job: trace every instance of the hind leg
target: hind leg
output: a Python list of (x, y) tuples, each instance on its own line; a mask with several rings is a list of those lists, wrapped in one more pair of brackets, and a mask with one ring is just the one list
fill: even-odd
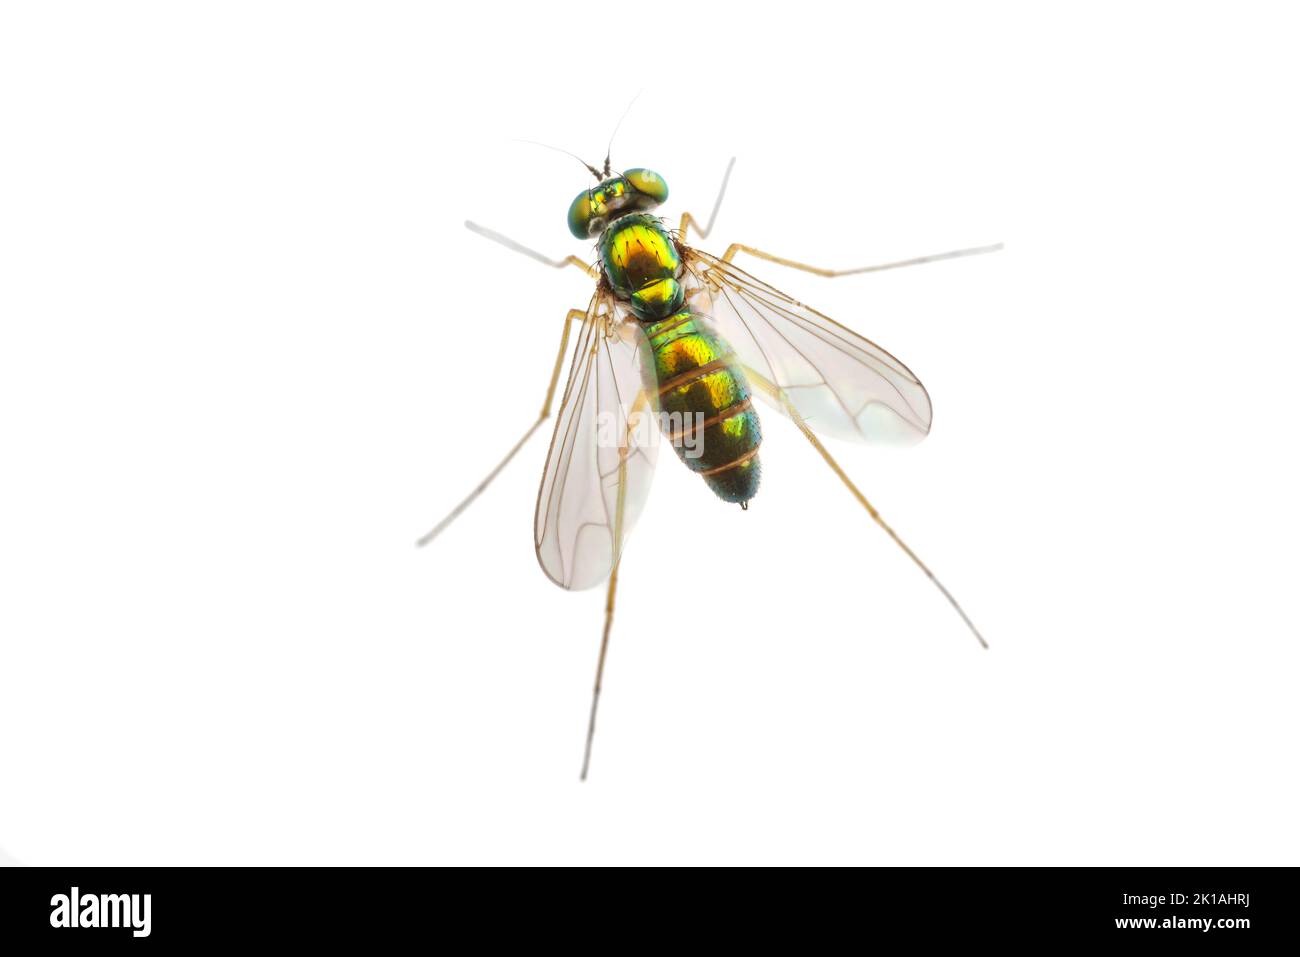
[(722, 258), (724, 262), (730, 263), (738, 253), (743, 252), (760, 259), (828, 278), (881, 271), (994, 252), (1004, 248), (1001, 243), (979, 247), (968, 248), (874, 265), (837, 270), (809, 265), (772, 254), (747, 245), (737, 243), (729, 246)]
[(754, 370), (745, 366), (746, 377), (762, 391), (780, 405), (836, 475), (867, 512), (872, 519), (917, 566), (944, 596), (966, 625), (983, 648), (987, 650), (988, 644), (960, 604), (923, 561), (886, 521), (880, 513), (861, 491), (830, 453), (794, 407), (784, 390)]

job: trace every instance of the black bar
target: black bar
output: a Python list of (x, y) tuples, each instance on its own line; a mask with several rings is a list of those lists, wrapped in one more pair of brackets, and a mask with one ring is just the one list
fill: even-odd
[[(146, 947), (280, 942), (365, 945), (367, 949), (418, 939), (447, 944), (466, 931), (497, 943), (518, 934), (536, 947), (585, 946), (577, 929), (608, 925), (610, 932), (680, 946), (770, 939), (793, 932), (809, 945), (837, 938), (857, 945), (898, 939), (966, 945), (986, 943), (1185, 945), (1211, 941), (1216, 948), (1292, 943), (1298, 930), (1294, 869), (963, 868), (959, 869), (846, 869), (819, 875), (764, 873), (750, 889), (745, 875), (628, 875), (611, 879), (523, 877), (513, 890), (506, 874), (493, 874), (489, 883), (469, 868), (453, 875), (439, 869), (161, 868), (0, 868), (0, 938), (7, 953), (26, 953), (10, 944)], [(72, 927), (68, 918), (75, 886), (81, 923), (113, 923), (118, 927)]]

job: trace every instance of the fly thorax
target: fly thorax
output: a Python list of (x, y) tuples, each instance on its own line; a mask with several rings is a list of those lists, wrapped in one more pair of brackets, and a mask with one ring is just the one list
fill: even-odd
[(600, 252), (603, 271), (616, 295), (629, 304), (634, 314), (643, 321), (652, 321), (670, 316), (681, 308), (685, 295), (680, 282), (683, 266), (677, 247), (659, 219), (645, 214), (629, 214), (610, 224), (601, 237)]

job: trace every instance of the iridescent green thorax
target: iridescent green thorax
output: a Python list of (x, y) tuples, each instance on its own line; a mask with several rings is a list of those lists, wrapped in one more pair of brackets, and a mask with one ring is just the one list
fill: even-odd
[(759, 479), (758, 449), (761, 439), (759, 419), (752, 407), (747, 381), (736, 365), (731, 347), (712, 332), (700, 318), (685, 310), (644, 325), (650, 344), (650, 359), (643, 373), (643, 386), (659, 396), (660, 425), (684, 463), (701, 476), (719, 497), (728, 502), (747, 502), (757, 491)]
[(684, 300), (684, 293), (678, 281), (682, 271), (682, 261), (674, 241), (658, 218), (647, 214), (635, 213), (621, 217), (610, 225), (601, 236), (599, 250), (604, 273), (617, 296), (628, 302), (634, 314), (643, 321), (653, 321), (673, 314), (680, 309)]

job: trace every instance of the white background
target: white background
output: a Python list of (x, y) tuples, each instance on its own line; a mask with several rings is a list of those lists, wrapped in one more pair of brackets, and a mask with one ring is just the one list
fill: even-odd
[[(0, 855), (28, 864), (259, 863), (800, 863), (1297, 864), (1296, 421), (1298, 198), (1296, 26), (1280, 4), (925, 5), (551, 4), (6, 4), (0, 22)], [(993, 644), (983, 653), (934, 589), (869, 520), (788, 422), (765, 415), (764, 487), (747, 513), (719, 502), (668, 454), (625, 561), (592, 780), (576, 781), (604, 594), (557, 590), (537, 569), (530, 535), (544, 436), (428, 551), (411, 543), (477, 482), (536, 415), (566, 309), (586, 303), (591, 282), (575, 270), (551, 271), (464, 231), (469, 216), (556, 256), (585, 251), (564, 229), (567, 204), (590, 179), (570, 158), (513, 141), (539, 139), (599, 160), (616, 118), (641, 90), (614, 147), (615, 165), (656, 168), (673, 188), (666, 214), (707, 213), (728, 156), (739, 161), (710, 249), (739, 240), (810, 262), (842, 267), (1003, 240), (1005, 253), (874, 276), (826, 280), (761, 263), (753, 271), (887, 346), (925, 379), (937, 410), (928, 442), (904, 452), (834, 445), (846, 468), (966, 605)]]

